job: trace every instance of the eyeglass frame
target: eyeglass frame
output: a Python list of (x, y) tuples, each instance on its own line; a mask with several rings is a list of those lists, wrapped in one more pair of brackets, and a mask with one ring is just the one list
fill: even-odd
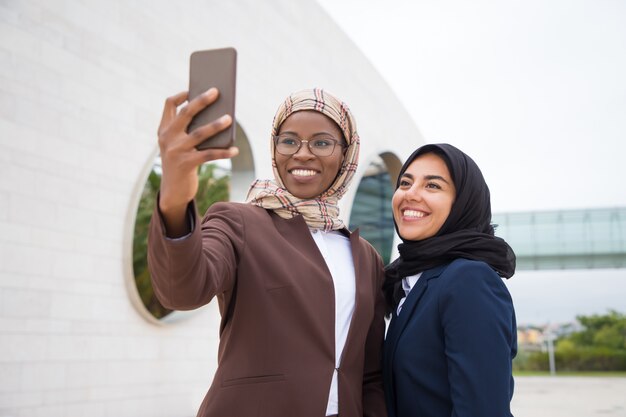
[(310, 142), (316, 138), (304, 140), (295, 135), (293, 136), (290, 135), (289, 138), (296, 140), (299, 142), (297, 149), (293, 153), (287, 154), (282, 153), (278, 149), (278, 141), (281, 135), (273, 135), (272, 138), (273, 138), (275, 150), (281, 155), (286, 156), (291, 156), (297, 154), (300, 150), (303, 143), (306, 143), (308, 149), (310, 153), (318, 157), (328, 157), (333, 155), (335, 147), (338, 145), (342, 148), (342, 152), (351, 145), (346, 143), (332, 137), (324, 137), (324, 139), (329, 140), (333, 142), (333, 147), (331, 151), (328, 155), (317, 155), (310, 146)]

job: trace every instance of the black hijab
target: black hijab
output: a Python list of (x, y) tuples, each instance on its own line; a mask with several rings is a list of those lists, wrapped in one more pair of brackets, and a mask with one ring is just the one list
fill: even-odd
[[(456, 189), (456, 196), (448, 216), (441, 228), (434, 236), (418, 241), (412, 241), (401, 238), (403, 242), (398, 247), (400, 257), (385, 268), (386, 276), (384, 288), (388, 306), (393, 308), (404, 295), (400, 290), (402, 279), (434, 267), (449, 263), (458, 258), (484, 261), (502, 277), (510, 278), (515, 273), (515, 255), (511, 247), (501, 238), (494, 236), (494, 228), (491, 221), (490, 192), (479, 168), (470, 157), (452, 145), (446, 144), (428, 144), (417, 149), (407, 160), (401, 168), (396, 185), (396, 190), (403, 174), (411, 163), (419, 156), (429, 153), (433, 153), (441, 157), (446, 164)], [(399, 235), (397, 224), (394, 219), (395, 228)]]

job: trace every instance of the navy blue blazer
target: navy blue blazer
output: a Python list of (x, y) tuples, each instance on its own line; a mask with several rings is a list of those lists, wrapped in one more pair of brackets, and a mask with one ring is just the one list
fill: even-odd
[(512, 362), (517, 350), (516, 320), (511, 297), (501, 278), (485, 262), (457, 259), (451, 263), (424, 271), (405, 301), (398, 317), (395, 310), (385, 339), (383, 370), (383, 379), (389, 417), (511, 417), (510, 404), (513, 393)]

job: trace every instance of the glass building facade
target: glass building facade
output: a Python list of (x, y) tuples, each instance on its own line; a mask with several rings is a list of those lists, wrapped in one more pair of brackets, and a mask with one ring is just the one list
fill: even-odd
[(626, 208), (596, 209), (505, 213), (493, 214), (493, 223), (497, 225), (496, 235), (506, 239), (517, 254), (517, 270), (559, 269), (626, 268)]
[(385, 264), (389, 263), (391, 255), (395, 230), (394, 231), (393, 216), (391, 206), (391, 199), (394, 189), (391, 182), (390, 175), (383, 161), (378, 159), (370, 164), (358, 187), (353, 204), (350, 219), (349, 229), (354, 231), (358, 226), (360, 235), (367, 240), (380, 254)]
[[(496, 227), (496, 235), (505, 239), (514, 250), (517, 256), (517, 270), (587, 269), (592, 268), (626, 268), (626, 207), (615, 208), (499, 213), (493, 214), (492, 221)], [(390, 263), (395, 233), (391, 205), (391, 200), (394, 189), (387, 169), (383, 160), (376, 160), (370, 164), (358, 187), (353, 204), (350, 219), (350, 230), (360, 228), (360, 234), (376, 248), (385, 263)]]

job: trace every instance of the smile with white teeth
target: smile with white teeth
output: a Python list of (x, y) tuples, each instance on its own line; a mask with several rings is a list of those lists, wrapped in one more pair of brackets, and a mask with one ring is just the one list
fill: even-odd
[(408, 217), (417, 218), (421, 218), (426, 216), (426, 213), (419, 211), (407, 209), (403, 211), (403, 216)]
[(313, 170), (299, 169), (293, 169), (295, 170), (291, 170), (290, 172), (292, 175), (305, 177), (308, 176), (312, 176), (317, 174), (317, 172)]

